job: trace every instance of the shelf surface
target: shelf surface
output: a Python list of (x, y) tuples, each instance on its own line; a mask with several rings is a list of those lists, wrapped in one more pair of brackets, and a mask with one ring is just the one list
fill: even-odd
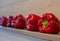
[[(24, 29), (14, 29), (14, 28), (9, 28), (9, 27), (0, 27), (0, 32), (2, 33), (0, 35), (2, 37), (3, 40), (4, 38), (9, 40), (9, 39), (12, 40), (12, 39), (14, 40), (17, 39), (17, 40), (21, 38), (23, 40), (25, 39), (27, 41), (29, 40), (29, 41), (37, 41), (37, 40), (40, 41), (41, 40), (41, 41), (50, 41), (51, 39), (52, 41), (57, 41), (57, 40), (60, 41), (60, 33), (59, 34), (45, 34), (45, 33), (40, 33), (40, 32), (33, 32), (33, 31), (24, 30)], [(18, 37), (18, 38), (15, 38)], [(1, 37), (0, 40), (1, 40)], [(5, 36), (5, 37), (4, 36)], [(7, 37), (6, 36), (7, 36)], [(6, 37), (6, 38), (5, 37)]]
[(48, 40), (40, 38), (37, 38), (25, 35), (17, 33), (18, 32), (13, 32), (11, 28), (9, 29), (12, 31), (8, 31), (8, 30), (4, 28), (0, 28), (0, 41), (50, 41)]

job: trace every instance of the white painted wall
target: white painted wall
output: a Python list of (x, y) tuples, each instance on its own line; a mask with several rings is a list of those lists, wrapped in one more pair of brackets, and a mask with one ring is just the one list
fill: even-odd
[(4, 16), (11, 15), (15, 15), (19, 14), (19, 13), (24, 15), (25, 16), (26, 16), (31, 13), (36, 13), (34, 14), (40, 15), (46, 12), (50, 12), (54, 13), (60, 20), (60, 0), (0, 0), (0, 15), (6, 15)]

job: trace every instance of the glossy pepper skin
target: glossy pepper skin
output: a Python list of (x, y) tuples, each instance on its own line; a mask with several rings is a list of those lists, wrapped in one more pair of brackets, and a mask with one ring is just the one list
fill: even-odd
[(14, 16), (11, 24), (14, 29), (14, 26), (18, 19), (18, 15)]
[(26, 28), (25, 19), (23, 16), (24, 15), (19, 15), (17, 16), (16, 16), (14, 20), (14, 25), (13, 23), (14, 27), (14, 28), (18, 29), (22, 29)]
[(53, 20), (54, 20), (60, 24), (60, 22), (56, 16), (52, 13), (46, 13), (42, 15), (42, 19), (48, 19), (48, 21)]
[(51, 13), (47, 13), (43, 14), (44, 15), (40, 18), (42, 19), (39, 19), (38, 23), (39, 29), (40, 32), (47, 33), (54, 34), (58, 33), (60, 29), (59, 28), (59, 20)]
[(34, 14), (30, 14), (27, 18), (28, 23), (32, 25), (37, 25), (37, 23), (40, 18), (40, 16)]
[(7, 17), (3, 16), (2, 17), (2, 26), (6, 26), (7, 24)]
[(8, 21), (7, 19), (7, 25), (8, 27), (12, 27), (13, 16), (7, 16)]
[(28, 24), (27, 27), (28, 30), (31, 31), (38, 31), (38, 27), (35, 25)]
[(38, 31), (38, 26), (37, 23), (38, 25), (38, 20), (41, 18), (39, 16), (34, 14), (30, 14), (27, 18), (27, 29), (30, 31)]

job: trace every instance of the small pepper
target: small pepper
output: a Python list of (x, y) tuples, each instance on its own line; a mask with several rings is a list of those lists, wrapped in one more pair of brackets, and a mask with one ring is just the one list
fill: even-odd
[(2, 19), (1, 23), (2, 21), (2, 26), (6, 26), (7, 24), (7, 17), (3, 16), (2, 15)]
[(26, 24), (25, 19), (23, 16), (24, 15), (19, 15), (15, 17), (13, 24), (14, 28), (21, 29), (22, 29), (26, 28)]
[(12, 27), (12, 23), (11, 25), (13, 18), (13, 16), (7, 16), (7, 20), (8, 18), (7, 23), (7, 27)]

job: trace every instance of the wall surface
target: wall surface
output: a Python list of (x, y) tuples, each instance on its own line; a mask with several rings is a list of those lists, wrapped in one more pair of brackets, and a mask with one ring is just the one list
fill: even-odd
[(22, 14), (26, 17), (28, 14), (33, 13), (37, 14), (38, 15), (42, 15), (43, 13), (50, 12), (54, 13), (60, 20), (60, 0), (0, 0), (0, 15), (5, 15), (5, 16), (9, 15), (13, 15)]

